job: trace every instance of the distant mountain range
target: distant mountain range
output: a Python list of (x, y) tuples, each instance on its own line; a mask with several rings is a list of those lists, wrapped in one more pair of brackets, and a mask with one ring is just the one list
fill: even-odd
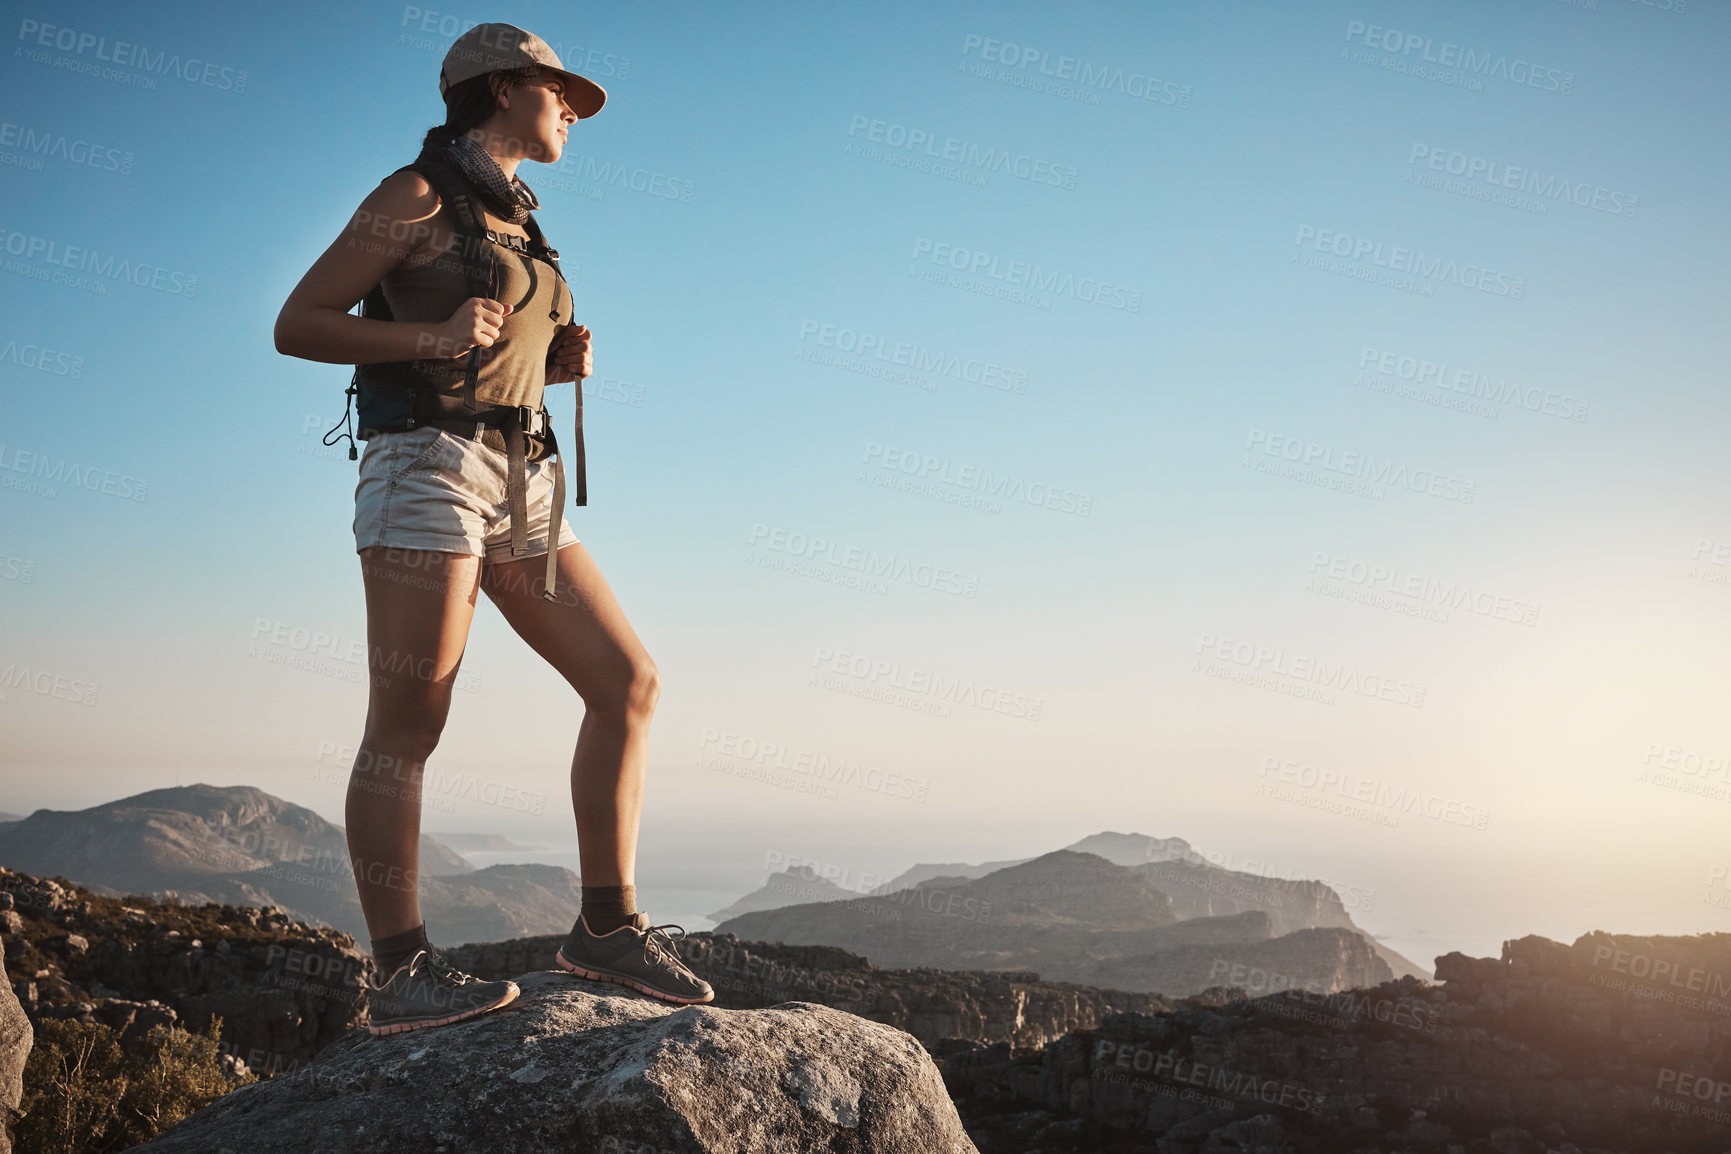
[[(186, 901), (281, 907), (295, 918), (348, 931), (364, 946), (367, 938), (348, 859), (343, 829), (305, 808), (253, 788), (198, 785), (155, 790), (80, 811), (42, 810), (0, 826), (0, 865), (39, 875), (61, 876), (110, 896), (144, 894)], [(450, 847), (424, 835), (421, 840), (422, 907), (431, 937), (444, 945), (567, 931), (577, 916), (580, 894), (579, 877), (563, 867), (529, 864), (500, 864), (477, 870)]]
[(1212, 866), (1183, 839), (1105, 832), (1036, 858), (1001, 862), (919, 864), (867, 895), (847, 891), (805, 868), (772, 875), (765, 886), (716, 914), (716, 932), (792, 945), (829, 945), (863, 954), (878, 966), (1036, 971), (1049, 980), (1184, 997), (1218, 985), (1276, 989), (1294, 986), (1331, 991), (1429, 973), (1375, 940), (1354, 923), (1336, 890), (1321, 881), (1271, 878)]
[[(1047, 980), (1182, 997), (1221, 985), (1277, 989), (1294, 984), (1329, 991), (1428, 973), (1373, 939), (1354, 923), (1337, 891), (1321, 881), (1275, 879), (1213, 866), (1182, 839), (1102, 832), (1040, 857), (981, 863), (919, 863), (868, 895), (845, 890), (807, 870), (773, 874), (765, 886), (716, 914), (717, 930), (747, 940), (839, 947), (886, 967), (1039, 972)], [(38, 875), (61, 876), (110, 896), (140, 894), (183, 901), (279, 907), (295, 918), (336, 927), (366, 941), (342, 829), (312, 811), (254, 788), (201, 785), (159, 789), (80, 811), (42, 810), (0, 823), (0, 865)], [(577, 917), (581, 896), (579, 877), (558, 865), (500, 864), (477, 870), (452, 847), (425, 835), (421, 841), (422, 905), (432, 938), (445, 945), (563, 934)], [(470, 852), (525, 849), (493, 834), (446, 834)]]

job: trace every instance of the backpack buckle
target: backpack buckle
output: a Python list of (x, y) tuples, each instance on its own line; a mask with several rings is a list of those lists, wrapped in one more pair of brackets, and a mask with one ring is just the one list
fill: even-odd
[(549, 425), (546, 411), (542, 409), (534, 409), (528, 406), (517, 406), (517, 416), (519, 426), (527, 436), (544, 437)]

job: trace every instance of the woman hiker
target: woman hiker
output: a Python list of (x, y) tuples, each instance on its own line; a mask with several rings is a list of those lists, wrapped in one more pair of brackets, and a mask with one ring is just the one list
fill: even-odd
[[(590, 555), (562, 519), (565, 457), (575, 466), (576, 504), (585, 504), (580, 381), (591, 373), (591, 332), (573, 321), (572, 295), (531, 213), (539, 202), (515, 173), (521, 161), (557, 162), (571, 123), (596, 114), (606, 99), (601, 86), (565, 70), (545, 41), (510, 24), (473, 27), (452, 45), (440, 74), (446, 121), (427, 132), (419, 159), (383, 180), (290, 294), (274, 327), (277, 351), (317, 362), (355, 365), (354, 396), (363, 440), (353, 524), (365, 591), (371, 684), (365, 730), (352, 771), (345, 808), (349, 853), (378, 971), (367, 986), (371, 1033), (389, 1034), (463, 1020), (506, 1005), (520, 993), (514, 981), (482, 981), (450, 966), (431, 948), (417, 899), (421, 776), (444, 726), (479, 591), (485, 592), (514, 630), (578, 692), (585, 709), (570, 774), (580, 849), (582, 911), (556, 958), (565, 970), (680, 1003), (708, 1003), (714, 991), (681, 962), (672, 936), (635, 909), (634, 862), (646, 767), (647, 734), (658, 695), (658, 672)], [(559, 453), (542, 402), (544, 384), (578, 381), (578, 420), (569, 453)]]

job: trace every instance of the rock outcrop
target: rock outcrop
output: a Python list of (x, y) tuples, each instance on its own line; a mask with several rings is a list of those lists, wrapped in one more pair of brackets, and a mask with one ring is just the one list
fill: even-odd
[(517, 977), (523, 993), (512, 1005), (468, 1022), (384, 1038), (351, 1035), (299, 1070), (234, 1091), (142, 1149), (167, 1154), (220, 1150), (420, 1153), (438, 1150), (593, 1151), (599, 1154), (704, 1154), (827, 1150), (879, 1154), (969, 1154), (973, 1151), (930, 1055), (908, 1034), (824, 1007), (798, 1001), (752, 1011), (673, 1006), (558, 973), (536, 972)]
[(946, 1079), (983, 1152), (1144, 1150), (1166, 1154), (1250, 1148), (1283, 1154), (1434, 1152), (1530, 1154), (1624, 1151), (1717, 1154), (1731, 1148), (1731, 935), (1652, 939), (1591, 933), (1570, 946), (1534, 937), (1506, 943), (1501, 959), (1438, 958), (1436, 987), (1411, 978), (1329, 996), (1299, 990), (1158, 1014), (1122, 1014), (1031, 1053), (961, 1042), (941, 1045)]
[(4, 911), (7, 983), (31, 1018), (63, 1017), (102, 1022), (124, 1032), (175, 1022), (202, 1032), (213, 1017), (221, 1017), (224, 1048), (265, 1074), (306, 1060), (365, 1020), (362, 984), (373, 965), (344, 932), (294, 922), (281, 910), (211, 905), (195, 907), (101, 896), (83, 888), (0, 868), (0, 903), (11, 903)]
[[(1037, 974), (1021, 972), (983, 972), (881, 968), (856, 954), (832, 947), (741, 941), (730, 934), (691, 933), (680, 944), (681, 956), (716, 990), (715, 1006), (746, 1010), (795, 1000), (822, 1004), (906, 1031), (930, 1049), (945, 1039), (1012, 1042), (1018, 1049), (1037, 1048), (1074, 1030), (1091, 1028), (1113, 1012), (1157, 1013), (1179, 1005), (1161, 996), (1041, 980)], [(563, 936), (546, 936), (505, 942), (470, 945), (447, 951), (448, 958), (465, 971), (494, 980), (530, 970), (550, 969)]]
[[(10, 1154), (12, 1148), (9, 1136), (9, 1126), (16, 1118), (23, 1091), (23, 1072), (33, 1041), (32, 1026), (8, 982), (0, 991), (0, 1154)], [(0, 970), (4, 969), (5, 955), (4, 939), (0, 939)], [(0, 908), (10, 909), (9, 904), (0, 896)]]

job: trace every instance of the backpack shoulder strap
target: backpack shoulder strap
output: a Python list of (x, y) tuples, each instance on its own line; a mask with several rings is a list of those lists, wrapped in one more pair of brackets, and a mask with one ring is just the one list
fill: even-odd
[(524, 226), (536, 255), (547, 261), (563, 280), (563, 274), (559, 264), (559, 254), (547, 242), (532, 211), (527, 217)]
[(450, 212), (456, 228), (462, 239), (461, 261), (471, 283), (472, 295), (492, 296), (497, 274), (486, 239), (487, 225), (477, 197), (460, 171), (435, 150), (429, 149), (423, 151), (416, 161), (404, 167), (421, 174), (432, 186)]
[[(408, 168), (420, 173), (432, 186), (451, 215), (459, 237), (458, 262), (467, 281), (468, 296), (496, 299), (502, 290), (503, 275), (488, 238), (485, 217), (478, 200), (466, 177), (437, 148), (427, 147)], [(478, 345), (469, 352), (462, 392), (463, 404), (468, 411), (478, 412), (477, 389), (478, 374), (483, 350)]]

